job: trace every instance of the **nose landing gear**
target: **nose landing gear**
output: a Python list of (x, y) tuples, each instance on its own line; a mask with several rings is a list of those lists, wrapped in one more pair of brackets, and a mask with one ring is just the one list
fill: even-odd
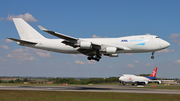
[(152, 52), (151, 60), (152, 59), (154, 59), (154, 52)]

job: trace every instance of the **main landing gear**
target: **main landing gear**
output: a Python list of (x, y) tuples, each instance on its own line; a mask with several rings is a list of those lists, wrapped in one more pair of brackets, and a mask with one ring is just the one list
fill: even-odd
[(152, 59), (154, 59), (154, 52), (152, 52), (151, 60)]
[(99, 61), (101, 59), (101, 55), (97, 55), (93, 56), (88, 56), (87, 59), (90, 60), (94, 60)]

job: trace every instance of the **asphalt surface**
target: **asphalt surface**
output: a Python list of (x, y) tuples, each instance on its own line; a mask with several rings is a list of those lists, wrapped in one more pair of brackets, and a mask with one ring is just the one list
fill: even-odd
[(76, 85), (70, 86), (72, 85), (69, 85), (65, 86), (0, 86), (0, 90), (24, 90), (41, 91), (69, 91), (86, 92), (114, 92), (131, 93), (142, 93), (159, 94), (180, 94), (180, 90), (176, 90), (160, 89), (151, 89), (141, 88), (129, 86), (113, 85)]

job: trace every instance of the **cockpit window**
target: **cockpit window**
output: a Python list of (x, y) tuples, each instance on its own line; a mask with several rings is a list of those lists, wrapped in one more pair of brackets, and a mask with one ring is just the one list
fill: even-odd
[(158, 36), (155, 38), (160, 38)]

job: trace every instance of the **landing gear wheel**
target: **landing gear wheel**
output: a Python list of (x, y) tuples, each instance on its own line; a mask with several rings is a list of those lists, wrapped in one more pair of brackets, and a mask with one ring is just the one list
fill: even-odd
[(97, 61), (99, 61), (99, 59), (94, 59)]
[(151, 59), (154, 59), (154, 56), (151, 56)]
[(154, 59), (154, 52), (152, 52), (151, 60), (152, 59)]
[(89, 57), (86, 59), (90, 60), (93, 58)]
[(101, 55), (99, 55), (95, 56), (99, 59), (101, 59)]

